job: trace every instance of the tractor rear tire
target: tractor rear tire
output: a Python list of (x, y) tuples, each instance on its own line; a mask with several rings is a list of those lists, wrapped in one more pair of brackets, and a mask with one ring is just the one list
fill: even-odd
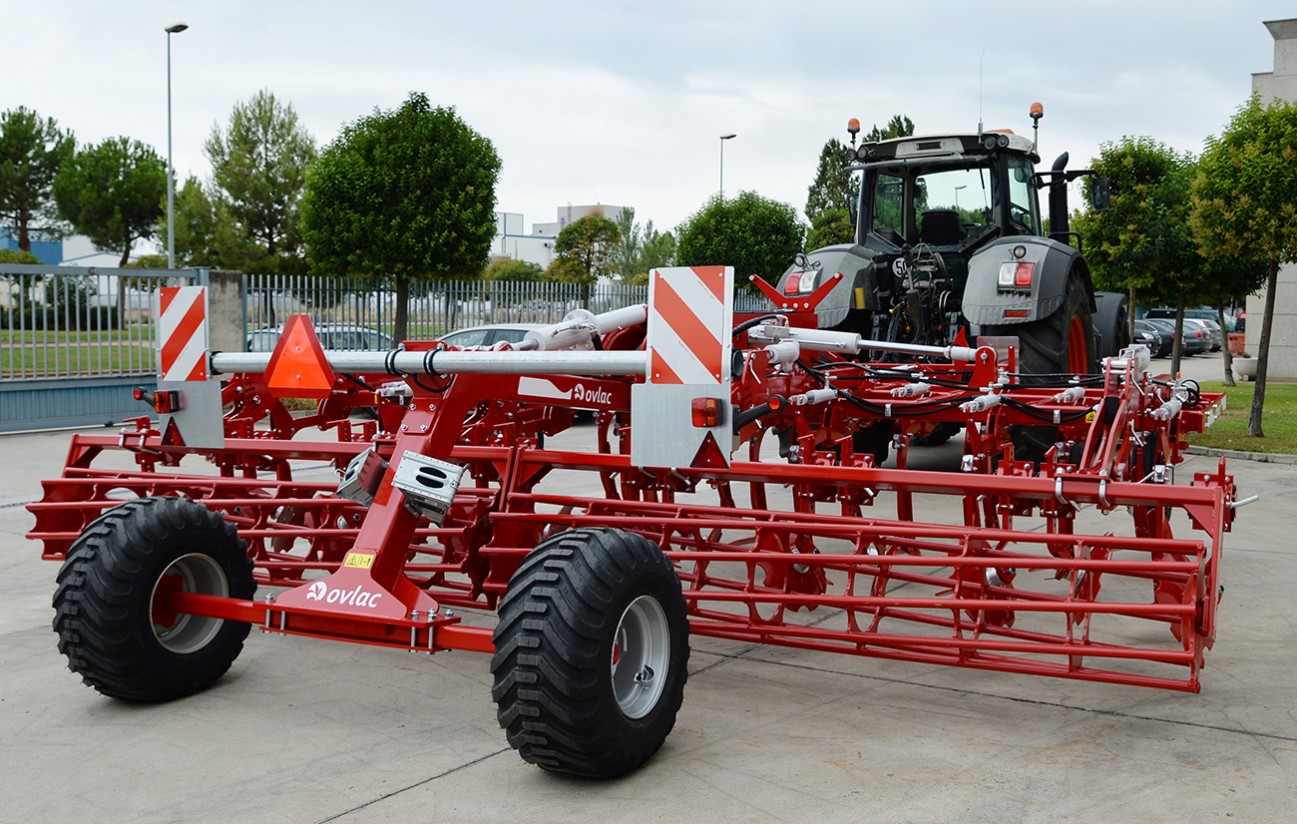
[[(1025, 385), (1062, 385), (1066, 377), (1073, 374), (1092, 374), (1098, 371), (1090, 301), (1081, 276), (1074, 272), (1069, 276), (1063, 305), (1048, 317), (1026, 324), (1007, 326), (984, 326), (981, 334), (997, 336), (1017, 336), (1019, 340), (1018, 359), (1019, 382)], [(1011, 437), (1015, 447), (1015, 458), (1040, 462), (1057, 439), (1057, 427), (1048, 425), (1036, 426), (1021, 425), (1012, 428)]]
[(158, 497), (134, 500), (109, 510), (86, 528), (71, 547), (57, 577), (53, 626), (59, 637), (58, 648), (68, 659), (69, 669), (81, 675), (84, 682), (106, 696), (131, 702), (160, 703), (201, 691), (223, 676), (240, 653), (251, 626), (246, 623), (186, 614), (163, 615), (154, 601), (161, 588), (174, 588), (186, 592), (251, 599), (256, 591), (252, 562), (233, 525), (198, 502), (186, 498)]
[(628, 773), (646, 762), (660, 747), (673, 727), (682, 702), (689, 650), (686, 609), (679, 579), (671, 563), (655, 544), (640, 535), (612, 529), (583, 529), (564, 532), (540, 543), (515, 573), (500, 607), (491, 666), (498, 720), (510, 743), (525, 760), (553, 773), (588, 778), (612, 778)]

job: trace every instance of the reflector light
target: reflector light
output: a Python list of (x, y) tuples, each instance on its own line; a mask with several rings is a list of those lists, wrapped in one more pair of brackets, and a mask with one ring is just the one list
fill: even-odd
[(1007, 319), (1024, 319), (1030, 316), (1028, 310), (1009, 310), (1005, 309), (1002, 316)]
[(799, 272), (794, 272), (789, 275), (784, 286), (784, 293), (790, 295), (799, 293), (799, 283), (803, 273)]
[(691, 407), (692, 425), (697, 428), (711, 428), (719, 425), (720, 419), (720, 404), (719, 399), (712, 397), (702, 397), (691, 400)]
[(771, 411), (778, 411), (784, 406), (784, 400), (783, 396), (777, 395), (772, 395), (767, 403), (768, 406)]
[(1020, 287), (1031, 287), (1034, 271), (1034, 263), (1030, 262), (1021, 262), (1017, 264), (1015, 274), (1014, 285)]
[(141, 386), (133, 388), (133, 397), (135, 400), (150, 403), (152, 402), (147, 389)]

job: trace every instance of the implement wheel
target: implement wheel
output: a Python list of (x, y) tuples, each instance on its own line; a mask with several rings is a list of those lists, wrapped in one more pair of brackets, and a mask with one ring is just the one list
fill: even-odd
[(84, 682), (109, 697), (144, 703), (162, 702), (198, 692), (222, 677), (239, 654), (250, 629), (249, 624), (167, 611), (165, 594), (169, 592), (185, 592), (248, 599), (254, 595), (253, 564), (233, 525), (199, 503), (186, 498), (158, 497), (132, 501), (110, 510), (88, 526), (72, 546), (59, 573), (53, 602), (59, 650), (67, 656), (71, 670), (82, 675)]
[(499, 609), (500, 619), (494, 634), (493, 689), (500, 724), (523, 759), (553, 773), (604, 779), (619, 776), (639, 767), (658, 750), (673, 727), (682, 701), (689, 647), (685, 604), (676, 570), (655, 544), (636, 534), (610, 529), (582, 529), (562, 533), (539, 544), (516, 572)]

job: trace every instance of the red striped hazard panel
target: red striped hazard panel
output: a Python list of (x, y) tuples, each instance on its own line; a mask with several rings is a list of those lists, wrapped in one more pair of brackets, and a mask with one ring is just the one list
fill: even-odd
[(717, 386), (725, 382), (731, 344), (732, 302), (726, 299), (733, 287), (733, 267), (709, 266), (705, 267), (679, 267), (653, 270), (650, 280), (648, 323), (649, 370), (646, 382), (659, 385), (684, 384)]
[(160, 287), (158, 331), (160, 341), (159, 378), (163, 381), (205, 381), (207, 377), (207, 335), (205, 289), (200, 286)]

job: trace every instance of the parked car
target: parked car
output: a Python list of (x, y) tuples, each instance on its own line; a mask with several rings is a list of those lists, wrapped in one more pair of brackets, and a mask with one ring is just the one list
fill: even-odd
[[(1184, 319), (1203, 322), (1209, 329), (1213, 330), (1209, 337), (1212, 344), (1210, 350), (1214, 352), (1220, 350), (1224, 343), (1224, 332), (1219, 323), (1218, 313), (1214, 309), (1194, 308), (1185, 308), (1184, 313)], [(1176, 313), (1176, 308), (1160, 307), (1148, 311), (1148, 318), (1161, 318), (1174, 320)]]
[(1169, 327), (1164, 328), (1146, 320), (1135, 320), (1135, 343), (1144, 343), (1149, 349), (1153, 358), (1160, 358), (1169, 355), (1172, 349), (1174, 341), (1174, 334)]
[[(323, 324), (315, 326), (316, 334), (324, 350), (373, 350), (384, 351), (394, 348), (394, 341), (391, 336), (371, 327), (341, 324)], [(270, 352), (274, 350), (284, 328), (263, 327), (248, 334), (246, 344), (248, 352)]]
[(1224, 343), (1224, 334), (1218, 323), (1214, 320), (1186, 317), (1184, 321), (1186, 327), (1198, 327), (1202, 329), (1208, 342), (1208, 349), (1212, 352), (1220, 351)]
[(1210, 350), (1210, 343), (1202, 327), (1186, 323), (1184, 328), (1177, 331), (1174, 322), (1174, 318), (1168, 319), (1149, 316), (1143, 321), (1164, 329), (1173, 336), (1179, 334), (1182, 338), (1182, 355), (1189, 356)]
[(540, 328), (542, 324), (526, 323), (514, 323), (512, 324), (493, 324), (470, 327), (452, 332), (439, 338), (443, 342), (456, 347), (462, 348), (474, 346), (489, 346), (501, 342), (517, 343), (523, 339), (529, 331)]

